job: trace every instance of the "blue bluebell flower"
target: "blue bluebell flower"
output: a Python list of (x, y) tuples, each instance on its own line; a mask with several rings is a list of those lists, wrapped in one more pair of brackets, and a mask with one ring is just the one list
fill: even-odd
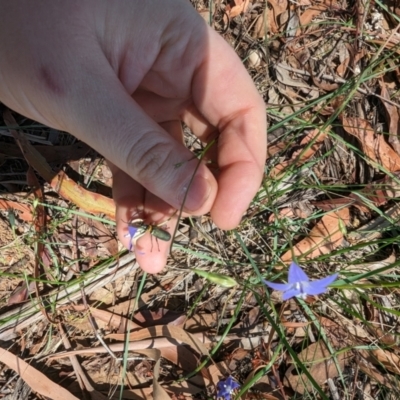
[(233, 392), (241, 387), (240, 386), (238, 382), (236, 382), (232, 376), (228, 376), (225, 380), (220, 380), (217, 384), (217, 399), (230, 400), (231, 400), (231, 395), (235, 393)]
[(263, 280), (264, 284), (275, 290), (282, 291), (283, 293), (282, 299), (287, 300), (293, 297), (300, 297), (304, 299), (309, 295), (318, 295), (326, 292), (328, 284), (329, 285), (337, 279), (338, 275), (337, 273), (327, 277), (317, 280), (311, 281), (306, 274), (296, 263), (292, 262), (289, 268), (288, 277), (288, 283), (284, 284), (276, 283), (265, 280)]
[(133, 244), (135, 237), (138, 233), (139, 228), (134, 226), (128, 225), (128, 232), (125, 236), (125, 237), (129, 237), (129, 245), (128, 250), (131, 251), (132, 251)]

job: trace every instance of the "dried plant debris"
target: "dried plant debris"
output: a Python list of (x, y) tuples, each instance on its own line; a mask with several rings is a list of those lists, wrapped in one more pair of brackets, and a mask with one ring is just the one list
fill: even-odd
[[(112, 175), (103, 159), (70, 135), (36, 124), (4, 108), (0, 142), (0, 332), (1, 392), (4, 398), (55, 399), (83, 398), (230, 399), (399, 399), (399, 268), (400, 126), (400, 35), (398, 28), (400, 8), (396, 2), (376, 3), (340, 0), (217, 0), (191, 0), (199, 15), (235, 49), (264, 99), (268, 112), (268, 153), (263, 184), (236, 231), (219, 231), (209, 216), (181, 220), (167, 268), (161, 274), (144, 276), (132, 253), (126, 254), (115, 235), (114, 204), (111, 197)], [(198, 156), (204, 147), (185, 126), (185, 144)], [(158, 238), (153, 237), (156, 252)]]

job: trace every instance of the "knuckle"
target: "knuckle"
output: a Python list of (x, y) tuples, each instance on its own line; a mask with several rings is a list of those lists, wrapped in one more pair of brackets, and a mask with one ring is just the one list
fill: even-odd
[[(139, 151), (132, 149), (128, 162), (133, 165), (136, 173), (136, 176), (139, 182), (153, 182), (155, 179), (160, 180), (160, 175), (165, 175), (166, 171), (170, 170), (170, 164), (172, 150), (170, 145), (166, 142), (159, 142), (150, 147), (146, 146), (145, 150)], [(140, 149), (142, 147), (139, 143), (134, 146)]]

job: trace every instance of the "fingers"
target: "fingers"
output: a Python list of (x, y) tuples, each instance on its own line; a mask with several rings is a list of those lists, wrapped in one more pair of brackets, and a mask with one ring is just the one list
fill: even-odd
[[(81, 72), (79, 89), (75, 94), (78, 98), (74, 101), (69, 101), (69, 105), (74, 108), (66, 113), (66, 117), (74, 116), (65, 123), (73, 133), (84, 140), (152, 193), (177, 209), (181, 207), (185, 198), (184, 210), (191, 213), (202, 214), (211, 210), (217, 190), (217, 184), (211, 172), (202, 163), (198, 168), (198, 161), (180, 142), (175, 140), (148, 116), (127, 93), (109, 66), (105, 63), (97, 66), (102, 83), (99, 87), (99, 75), (95, 79)], [(82, 104), (81, 99), (83, 94), (92, 101)]]
[(132, 238), (129, 234), (128, 227), (129, 222), (135, 219), (142, 219), (146, 225), (158, 225), (166, 220), (168, 222), (158, 228), (166, 231), (172, 236), (177, 223), (177, 215), (174, 209), (166, 203), (147, 192), (136, 182), (129, 176), (110, 163), (109, 164), (113, 174), (113, 195), (116, 206), (117, 233), (119, 239), (125, 247), (135, 252), (136, 258), (139, 264), (143, 270), (149, 273), (158, 273), (165, 267), (171, 243), (171, 240), (165, 241), (158, 239), (149, 232), (147, 232), (141, 237), (137, 239), (136, 243), (132, 247)]
[[(207, 28), (190, 7), (183, 8), (183, 3), (170, 2), (163, 7), (141, 5), (142, 14), (119, 2), (111, 8), (108, 2), (101, 2), (102, 7), (93, 8), (91, 4), (77, 2), (61, 10), (59, 6), (50, 2), (42, 10), (52, 14), (42, 23), (41, 13), (35, 13), (36, 4), (29, 9), (34, 28), (16, 31), (17, 42), (7, 40), (8, 46), (0, 46), (4, 64), (0, 76), (12, 76), (15, 80), (6, 79), (2, 96), (10, 106), (22, 113), (56, 128), (69, 131), (93, 147), (139, 184), (120, 176), (116, 180), (130, 187), (116, 195), (120, 202), (118, 212), (121, 218), (128, 217), (130, 204), (144, 202), (151, 204), (142, 188), (152, 193), (155, 199), (162, 199), (176, 209), (184, 205), (184, 210), (192, 214), (204, 214), (210, 210), (217, 225), (226, 230), (237, 225), (243, 213), (260, 185), (266, 152), (266, 125), (264, 104), (242, 64), (228, 44), (212, 30)], [(207, 141), (216, 136), (217, 144), (208, 157), (218, 160), (217, 181), (207, 166), (199, 163), (177, 138), (179, 133), (171, 135), (154, 121), (166, 121), (180, 117), (193, 105), (198, 112), (192, 123), (195, 133)], [(154, 10), (168, 14), (157, 26), (152, 19)], [(19, 26), (30, 27), (31, 22), (25, 12), (25, 19), (11, 20)], [(145, 92), (156, 94), (160, 102), (156, 104)], [(14, 17), (19, 17), (19, 6), (15, 6)], [(75, 23), (72, 35), (69, 20)], [(27, 48), (20, 49), (22, 43), (30, 43)], [(3, 28), (5, 38), (9, 29)], [(175, 114), (166, 119), (165, 114)], [(68, 21), (60, 17), (69, 16)], [(16, 96), (16, 86), (20, 94)]]
[[(8, 104), (35, 119), (62, 130), (67, 130), (87, 143), (148, 190), (176, 208), (180, 208), (185, 200), (185, 211), (196, 214), (203, 214), (211, 209), (217, 190), (217, 183), (210, 171), (203, 165), (197, 168), (197, 162), (183, 144), (175, 140), (153, 120), (131, 96), (141, 85), (149, 92), (160, 92), (166, 100), (179, 98), (181, 103), (190, 95), (190, 87), (193, 65), (184, 66), (180, 61), (186, 45), (185, 36), (180, 34), (180, 25), (168, 21), (177, 19), (175, 11), (165, 6), (157, 6), (157, 11), (164, 9), (169, 12), (160, 24), (146, 22), (141, 12), (149, 16), (154, 11), (156, 2), (130, 5), (118, 2), (109, 7), (107, 2), (101, 2), (100, 12), (96, 6), (94, 16), (90, 15), (91, 5), (83, 4), (81, 9), (72, 8), (77, 20), (76, 30), (72, 34), (67, 22), (60, 24), (52, 21), (63, 16), (56, 6), (51, 7), (53, 19), (37, 27), (41, 39), (34, 38), (30, 51), (19, 51), (18, 67), (25, 72), (19, 72), (25, 78), (17, 80), (24, 87), (19, 98), (8, 93)], [(182, 12), (198, 17), (194, 10), (187, 5)], [(26, 31), (19, 40), (25, 43), (31, 38)], [(8, 62), (9, 74), (17, 67)], [(181, 67), (179, 78), (175, 74), (177, 64)], [(190, 18), (179, 17), (189, 25)], [(170, 2), (175, 7), (179, 8), (180, 3)], [(75, 20), (66, 12), (69, 21)], [(64, 11), (71, 11), (65, 5)], [(189, 61), (194, 58), (186, 56)]]
[(153, 274), (158, 273), (165, 267), (171, 243), (171, 240), (166, 241), (160, 240), (153, 236), (151, 232), (147, 232), (141, 237), (134, 241), (129, 233), (128, 226), (131, 221), (138, 218), (143, 220), (144, 224), (149, 225), (157, 225), (167, 220), (167, 224), (158, 228), (165, 230), (170, 233), (172, 240), (172, 235), (178, 222), (175, 210), (169, 205), (160, 199), (148, 192), (128, 175), (115, 166), (109, 163), (113, 174), (113, 196), (116, 206), (116, 212), (117, 230), (118, 238), (125, 247), (135, 252), (136, 259), (142, 269), (147, 272)]
[(262, 180), (266, 155), (266, 116), (265, 105), (245, 69), (234, 52), (219, 35), (210, 29), (208, 55), (194, 77), (193, 84), (194, 103), (204, 118), (211, 125), (216, 127), (220, 133), (218, 139), (218, 164), (219, 168), (218, 183), (218, 193), (211, 211), (211, 215), (218, 226), (223, 229), (231, 229), (237, 225), (246, 209), (259, 188)]
[[(149, 273), (158, 273), (163, 269), (166, 263), (170, 248), (173, 234), (178, 221), (178, 215), (177, 210), (173, 208), (168, 204), (151, 193), (144, 190), (144, 188), (129, 176), (114, 165), (108, 161), (109, 166), (113, 173), (113, 196), (116, 206), (117, 233), (120, 240), (126, 248), (135, 251), (136, 259), (143, 270)], [(147, 226), (152, 225), (153, 227), (141, 237), (136, 240), (131, 236), (128, 227), (130, 222), (136, 219), (142, 219)], [(176, 141), (182, 142), (182, 134), (181, 123), (178, 121), (169, 121), (161, 124)], [(158, 234), (161, 230), (167, 232), (167, 236), (171, 236), (171, 240), (165, 240)]]

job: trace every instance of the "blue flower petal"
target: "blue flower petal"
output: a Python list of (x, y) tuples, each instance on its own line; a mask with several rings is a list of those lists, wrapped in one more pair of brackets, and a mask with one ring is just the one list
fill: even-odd
[(288, 275), (288, 281), (291, 285), (292, 284), (303, 282), (307, 282), (310, 280), (309, 279), (305, 272), (294, 262), (293, 261), (290, 265)]
[(131, 238), (135, 238), (134, 237), (136, 234), (138, 230), (138, 228), (130, 225), (128, 225), (128, 232)]
[(240, 388), (240, 384), (237, 382), (236, 381), (232, 376), (228, 376), (227, 380), (226, 378), (226, 384), (231, 387), (231, 391), (236, 389), (239, 388)]
[(338, 274), (334, 274), (334, 275), (329, 276), (322, 279), (313, 281), (308, 284), (307, 293), (307, 294), (312, 295), (316, 295), (324, 293), (327, 291), (327, 286), (336, 280), (338, 276)]
[(284, 300), (284, 301), (297, 296), (302, 295), (301, 291), (297, 288), (293, 288), (289, 290), (288, 290), (283, 293), (282, 300)]
[(337, 279), (339, 274), (337, 273), (334, 274), (329, 276), (312, 282), (312, 283), (317, 282), (326, 286), (330, 285), (332, 283)]
[(282, 291), (286, 291), (292, 288), (293, 286), (292, 284), (288, 284), (276, 283), (268, 281), (263, 279), (263, 283), (269, 287), (275, 290)]
[(231, 400), (231, 396), (233, 391), (241, 387), (240, 386), (232, 377), (233, 376), (229, 376), (224, 380), (222, 380), (217, 383), (217, 398), (221, 398), (224, 400)]
[(133, 240), (138, 231), (138, 228), (130, 225), (128, 225), (128, 235), (126, 236), (129, 236), (130, 240), (128, 248), (129, 251), (132, 251), (133, 245)]

